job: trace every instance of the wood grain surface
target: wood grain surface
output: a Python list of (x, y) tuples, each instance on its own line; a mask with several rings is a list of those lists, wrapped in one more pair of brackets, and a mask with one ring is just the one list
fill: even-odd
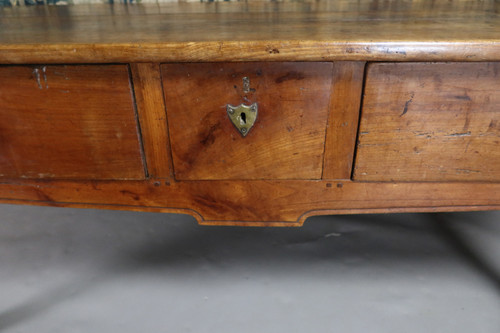
[(167, 124), (167, 120), (159, 64), (153, 63), (142, 63), (140, 64), (131, 64), (131, 69), (135, 96), (141, 131), (142, 143), (145, 153), (148, 175), (149, 178), (163, 178), (168, 179), (173, 178), (173, 172)]
[(369, 65), (360, 128), (354, 180), (370, 181), (500, 181), (500, 63), (388, 63)]
[(34, 8), (24, 7), (1, 8), (0, 63), (18, 64), (22, 63), (105, 62), (239, 61), (285, 61), (290, 60), (313, 61), (354, 60), (393, 61), (473, 61), (500, 60), (500, 3), (494, 0), (482, 1), (463, 0), (453, 1), (385, 1), (371, 0), (349, 1), (320, 0), (299, 2), (288, 1), (278, 2), (269, 1), (214, 3), (190, 3), (122, 5), (51, 6)]
[(45, 205), (61, 207), (76, 207), (181, 213), (193, 215), (200, 224), (228, 224), (235, 225), (282, 226), (301, 225), (308, 216), (325, 214), (376, 213), (399, 212), (481, 210), (500, 209), (500, 183), (383, 183), (377, 183), (285, 180), (269, 181), (186, 181), (170, 183), (156, 180), (146, 181), (69, 181), (1, 180), (0, 185), (0, 202), (7, 203)]
[[(169, 64), (161, 65), (176, 180), (222, 179), (321, 179), (325, 136), (331, 90), (333, 63), (242, 63), (236, 64), (204, 63), (198, 64)], [(258, 104), (258, 115), (254, 126), (244, 138), (231, 122), (226, 112), (227, 104), (237, 106), (241, 104), (250, 105), (254, 103)], [(246, 93), (242, 82), (245, 77), (249, 79), (249, 88)]]
[(333, 78), (333, 83), (327, 132), (325, 143), (325, 149), (323, 175), (322, 179), (350, 179), (351, 177), (358, 126), (360, 105), (363, 85), (365, 62), (334, 62)]
[(112, 179), (144, 179), (145, 176), (129, 79), (127, 65), (113, 65), (111, 66), (12, 66), (0, 67), (0, 177), (35, 178)]

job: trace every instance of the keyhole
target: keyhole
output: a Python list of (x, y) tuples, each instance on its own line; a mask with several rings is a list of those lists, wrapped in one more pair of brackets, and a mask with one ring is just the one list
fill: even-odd
[(243, 111), (240, 115), (240, 125), (245, 125), (246, 123), (246, 115)]

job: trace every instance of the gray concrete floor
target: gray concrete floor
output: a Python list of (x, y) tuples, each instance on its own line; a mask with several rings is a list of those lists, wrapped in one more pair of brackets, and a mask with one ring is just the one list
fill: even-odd
[(0, 332), (121, 332), (260, 332), (467, 332), (500, 333), (500, 212), (331, 216), (310, 218), (302, 228), (250, 228), (198, 226), (191, 217), (183, 215), (0, 205)]

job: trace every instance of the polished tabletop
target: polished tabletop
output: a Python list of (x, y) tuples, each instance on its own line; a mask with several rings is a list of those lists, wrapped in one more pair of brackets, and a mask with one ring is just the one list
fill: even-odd
[(421, 1), (333, 0), (276, 1), (170, 2), (166, 1), (131, 3), (91, 3), (95, 1), (55, 1), (35, 5), (35, 0), (15, 0), (23, 3), (13, 4), (14, 0), (2, 0), (5, 6), (0, 7), (0, 63), (52, 62), (167, 61), (184, 61), (307, 60), (311, 61), (328, 60), (449, 60), (472, 61), (500, 60), (500, 1)]

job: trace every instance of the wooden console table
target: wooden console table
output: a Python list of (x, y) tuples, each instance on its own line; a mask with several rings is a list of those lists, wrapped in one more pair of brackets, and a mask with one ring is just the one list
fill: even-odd
[(0, 7), (0, 202), (6, 203), (184, 213), (194, 216), (201, 224), (298, 226), (311, 215), (356, 213), (489, 210), (500, 208), (500, 3), (493, 1), (340, 1), (173, 3), (150, 5), (92, 5), (17, 7)]

